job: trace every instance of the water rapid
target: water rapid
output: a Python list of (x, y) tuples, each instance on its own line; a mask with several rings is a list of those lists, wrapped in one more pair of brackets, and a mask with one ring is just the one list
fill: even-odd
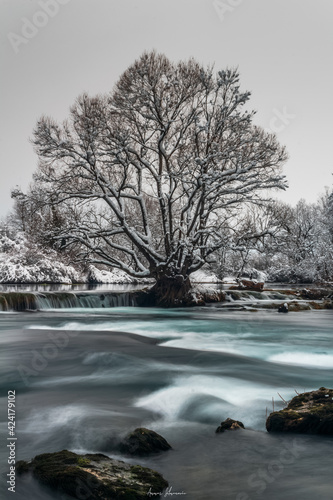
[[(128, 304), (94, 301), (87, 303), (73, 301), (60, 309), (51, 302), (44, 302), (45, 308), (39, 312), (0, 313), (1, 432), (6, 437), (6, 398), (8, 390), (15, 390), (17, 395), (17, 459), (29, 459), (40, 453), (69, 449), (81, 453), (98, 452), (156, 469), (166, 477), (174, 492), (184, 492), (190, 500), (244, 499), (281, 500), (286, 498), (307, 500), (332, 498), (333, 439), (313, 436), (269, 435), (265, 429), (266, 412), (285, 407), (282, 399), (289, 400), (298, 392), (316, 389), (321, 386), (332, 387), (333, 364), (332, 311), (306, 311), (281, 315), (274, 311), (231, 311), (226, 308), (215, 307), (169, 310), (128, 307)], [(173, 447), (172, 451), (145, 459), (131, 459), (116, 452), (116, 442), (139, 425), (161, 433)], [(49, 500), (58, 498), (54, 493), (40, 487), (32, 478), (18, 479), (15, 499)], [(235, 433), (215, 434), (216, 427), (227, 417), (243, 421), (246, 429)], [(1, 450), (2, 479), (7, 471), (6, 450), (4, 445)], [(11, 498), (2, 480), (1, 498)]]

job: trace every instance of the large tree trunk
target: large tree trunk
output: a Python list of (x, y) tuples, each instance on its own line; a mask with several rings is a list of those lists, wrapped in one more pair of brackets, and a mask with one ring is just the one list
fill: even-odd
[(176, 275), (178, 276), (162, 276), (158, 278), (154, 286), (149, 291), (146, 305), (152, 306), (169, 307), (179, 307), (191, 305), (191, 297), (190, 293), (191, 287), (191, 283), (188, 276)]
[(192, 286), (189, 276), (178, 275), (174, 276), (166, 275), (159, 275), (156, 279), (156, 283), (149, 289), (139, 291), (135, 293), (136, 297), (136, 302), (138, 306), (147, 307), (181, 307), (202, 306), (208, 303), (225, 301), (225, 292), (214, 288), (201, 285)]

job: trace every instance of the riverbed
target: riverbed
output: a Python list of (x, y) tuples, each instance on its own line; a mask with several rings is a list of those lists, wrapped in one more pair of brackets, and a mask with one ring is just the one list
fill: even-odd
[[(296, 393), (317, 389), (322, 386), (333, 388), (333, 311), (304, 311), (300, 313), (279, 314), (274, 310), (236, 311), (215, 307), (170, 310), (129, 307), (110, 308), (79, 308), (0, 314), (1, 369), (1, 433), (2, 437), (1, 460), (2, 467), (1, 498), (14, 498), (5, 485), (8, 470), (6, 442), (7, 434), (7, 394), (11, 389), (16, 395), (16, 458), (26, 460), (38, 454), (68, 449), (80, 453), (103, 453), (115, 458), (157, 469), (168, 481), (172, 492), (188, 500), (312, 499), (333, 500), (333, 439), (328, 437), (281, 435), (269, 435), (265, 429), (266, 414), (284, 406)], [(118, 440), (139, 425), (154, 430), (167, 439), (174, 450), (146, 459), (131, 459), (114, 451)], [(54, 493), (43, 489), (30, 478), (16, 477), (16, 500), (49, 500), (59, 498)], [(218, 424), (228, 417), (242, 421), (246, 430), (214, 434)]]

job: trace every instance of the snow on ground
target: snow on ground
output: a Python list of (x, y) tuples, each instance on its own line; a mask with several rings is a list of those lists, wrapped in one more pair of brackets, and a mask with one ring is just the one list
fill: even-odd
[(34, 263), (30, 264), (20, 262), (19, 256), (9, 256), (5, 254), (0, 254), (0, 283), (41, 283), (45, 282), (60, 283), (70, 283), (80, 281), (80, 274), (71, 266), (67, 266), (64, 264), (45, 257), (39, 259)]
[(216, 283), (220, 282), (220, 281), (215, 274), (209, 271), (203, 270), (198, 270), (190, 275), (191, 282), (198, 283)]
[(46, 252), (41, 249), (37, 244), (29, 243), (23, 233), (19, 232), (11, 237), (4, 235), (0, 235), (0, 283), (43, 283), (47, 282), (58, 283), (70, 283), (80, 281), (81, 277), (79, 272), (72, 266), (60, 261), (57, 251), (50, 249)]
[(88, 277), (88, 281), (91, 282), (103, 284), (120, 284), (133, 283), (133, 279), (127, 274), (123, 271), (118, 269), (113, 269), (112, 271), (100, 270), (95, 267), (91, 265), (89, 269)]

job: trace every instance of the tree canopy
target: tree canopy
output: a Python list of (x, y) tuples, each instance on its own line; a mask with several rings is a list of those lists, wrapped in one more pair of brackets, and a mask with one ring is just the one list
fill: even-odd
[(67, 213), (66, 222), (54, 228), (54, 236), (69, 244), (77, 244), (82, 254), (92, 262), (121, 269), (136, 277), (154, 277), (157, 281), (188, 282), (189, 275), (204, 265), (213, 253), (225, 244), (225, 228), (230, 218), (241, 211), (245, 203), (261, 203), (261, 193), (273, 188), (286, 189), (286, 181), (280, 170), (287, 158), (285, 148), (279, 145), (276, 137), (253, 124), (254, 112), (245, 109), (251, 93), (240, 91), (238, 71), (231, 69), (214, 72), (213, 68), (205, 68), (192, 59), (174, 64), (163, 55), (153, 52), (144, 54), (125, 71), (110, 94), (91, 97), (82, 94), (71, 107), (69, 119), (61, 125), (44, 116), (36, 124), (33, 142), (40, 161), (34, 181), (43, 185), (44, 199)]

